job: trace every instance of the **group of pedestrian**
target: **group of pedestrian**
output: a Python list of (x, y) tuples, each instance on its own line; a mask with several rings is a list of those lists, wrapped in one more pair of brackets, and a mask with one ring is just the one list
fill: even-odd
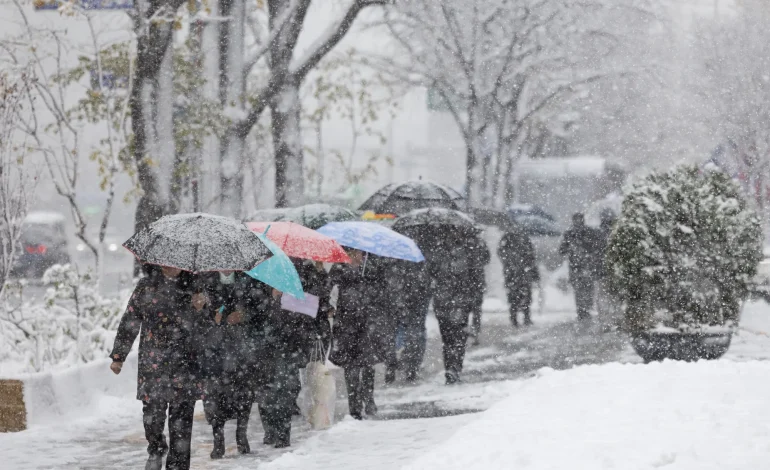
[[(257, 403), (264, 431), (264, 444), (279, 448), (291, 446), (291, 420), (297, 409), (297, 399), (301, 389), (300, 370), (308, 364), (312, 349), (319, 340), (326, 351), (331, 344), (331, 279), (322, 263), (303, 260), (293, 260), (305, 292), (319, 297), (318, 311), (315, 317), (281, 309), (281, 293), (241, 272), (227, 272), (194, 274), (175, 268), (145, 264), (145, 275), (137, 284), (120, 323), (111, 356), (113, 373), (119, 374), (136, 338), (140, 334), (137, 386), (137, 398), (143, 402), (143, 420), (149, 456), (145, 469), (151, 470), (162, 469), (163, 457), (167, 453), (166, 469), (189, 469), (194, 408), (196, 401), (202, 400), (206, 419), (212, 430), (213, 442), (212, 459), (222, 458), (225, 453), (224, 425), (228, 420), (236, 420), (236, 441), (238, 453), (251, 453), (247, 435), (252, 406)], [(347, 286), (341, 286), (340, 300), (344, 310), (349, 304)], [(167, 421), (169, 432), (168, 444), (163, 434)]]
[[(478, 343), (484, 294), (486, 289), (485, 268), (490, 261), (490, 251), (478, 230), (442, 230), (414, 235), (425, 257), (424, 264), (378, 257), (346, 248), (351, 263), (328, 266), (316, 261), (292, 259), (305, 292), (319, 298), (315, 316), (282, 308), (282, 293), (239, 271), (195, 274), (175, 268), (147, 264), (121, 320), (111, 355), (113, 372), (119, 374), (136, 337), (140, 335), (137, 398), (143, 402), (143, 420), (149, 455), (146, 470), (161, 469), (165, 453), (167, 469), (189, 469), (194, 403), (202, 399), (207, 422), (212, 428), (213, 445), (212, 460), (225, 456), (224, 423), (235, 419), (237, 452), (251, 453), (247, 432), (253, 405), (257, 405), (264, 432), (264, 444), (280, 448), (290, 446), (292, 416), (298, 413), (297, 400), (301, 390), (300, 372), (318, 350), (325, 351), (331, 362), (343, 368), (350, 415), (356, 419), (378, 414), (374, 393), (376, 364), (386, 364), (385, 383), (395, 382), (398, 369), (403, 371), (407, 382), (417, 381), (426, 346), (426, 319), (431, 301), (439, 325), (447, 385), (460, 383), (468, 338)], [(579, 318), (587, 318), (593, 302), (593, 283), (603, 275), (599, 254), (603, 252), (612, 222), (604, 219), (600, 231), (586, 226), (582, 215), (577, 214), (559, 249), (568, 258)], [(497, 251), (502, 263), (512, 325), (519, 326), (519, 314), (525, 327), (532, 324), (530, 309), (533, 287), (539, 280), (534, 247), (528, 235), (513, 226), (503, 235)], [(168, 420), (169, 443), (162, 433)], [(339, 294), (332, 300), (335, 285)]]

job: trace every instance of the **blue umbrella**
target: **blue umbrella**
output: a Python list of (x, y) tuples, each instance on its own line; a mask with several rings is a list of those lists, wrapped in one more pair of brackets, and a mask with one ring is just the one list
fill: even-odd
[(424, 257), (415, 242), (411, 239), (379, 224), (368, 222), (348, 221), (350, 222), (334, 222), (321, 227), (318, 232), (335, 240), (341, 245), (379, 256), (399, 259), (416, 262), (424, 261)]
[(291, 295), (299, 299), (304, 299), (305, 297), (302, 284), (296, 269), (288, 256), (273, 242), (267, 238), (264, 234), (254, 233), (274, 255), (262, 262), (246, 273), (253, 278), (262, 282), (280, 291)]

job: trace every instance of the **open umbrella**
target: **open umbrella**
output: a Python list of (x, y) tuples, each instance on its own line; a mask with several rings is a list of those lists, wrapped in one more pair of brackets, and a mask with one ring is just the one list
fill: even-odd
[(273, 242), (264, 234), (259, 233), (253, 233), (272, 253), (272, 257), (250, 270), (246, 270), (246, 274), (284, 293), (287, 293), (299, 299), (304, 299), (305, 296), (300, 278), (293, 264), (287, 255)]
[(382, 225), (369, 222), (333, 222), (322, 227), (317, 231), (332, 238), (342, 245), (379, 256), (418, 262), (425, 260), (423, 254), (413, 240)]
[(401, 183), (394, 183), (386, 185), (375, 193), (360, 206), (358, 210), (367, 211), (373, 211), (377, 213), (387, 213), (401, 215), (416, 209), (432, 207), (440, 207), (457, 210), (462, 210), (465, 206), (464, 197), (456, 191), (441, 184), (425, 180), (418, 180)]
[(333, 263), (350, 263), (350, 259), (341, 246), (333, 239), (301, 225), (291, 222), (247, 222), (247, 227), (254, 232), (263, 233), (267, 230), (266, 237), (272, 241), (289, 257)]
[(122, 245), (138, 258), (146, 263), (177, 268), (192, 272), (223, 271), (248, 271), (271, 256), (271, 252), (265, 244), (241, 222), (229, 218), (201, 213), (191, 213), (165, 216), (136, 233)]
[(283, 220), (294, 222), (314, 230), (332, 222), (351, 221), (360, 219), (358, 215), (349, 209), (339, 206), (318, 203), (316, 204), (309, 204), (289, 209)]
[(450, 226), (472, 230), (479, 230), (472, 218), (466, 214), (462, 212), (450, 209), (440, 208), (425, 208), (412, 211), (398, 218), (393, 226), (394, 230), (399, 231), (403, 228), (421, 226)]

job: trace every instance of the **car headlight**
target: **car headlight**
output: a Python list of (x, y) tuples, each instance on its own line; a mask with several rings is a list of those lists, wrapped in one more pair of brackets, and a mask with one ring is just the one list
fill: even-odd
[(112, 243), (108, 245), (108, 250), (114, 252), (115, 250), (116, 252), (118, 248), (117, 244), (113, 243)]

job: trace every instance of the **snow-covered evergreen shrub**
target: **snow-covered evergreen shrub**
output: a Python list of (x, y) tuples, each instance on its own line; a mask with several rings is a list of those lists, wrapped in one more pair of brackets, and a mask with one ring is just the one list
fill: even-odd
[(723, 172), (703, 171), (693, 166), (683, 166), (668, 172), (651, 174), (632, 188), (626, 195), (619, 218), (610, 239), (607, 256), (611, 286), (626, 304), (627, 326), (636, 331), (659, 327), (672, 328), (682, 332), (692, 332), (715, 326), (731, 326), (737, 319), (741, 302), (745, 297), (762, 255), (762, 232), (759, 218), (749, 206), (736, 184)]
[(23, 284), (9, 286), (0, 318), (0, 361), (17, 362), (18, 366), (9, 369), (27, 372), (46, 370), (55, 367), (70, 365), (108, 357), (126, 300), (123, 295), (119, 298), (103, 297), (99, 292), (93, 278), (88, 274), (79, 274), (71, 265), (56, 265), (47, 270), (42, 280), (49, 286), (43, 299), (25, 300)]

